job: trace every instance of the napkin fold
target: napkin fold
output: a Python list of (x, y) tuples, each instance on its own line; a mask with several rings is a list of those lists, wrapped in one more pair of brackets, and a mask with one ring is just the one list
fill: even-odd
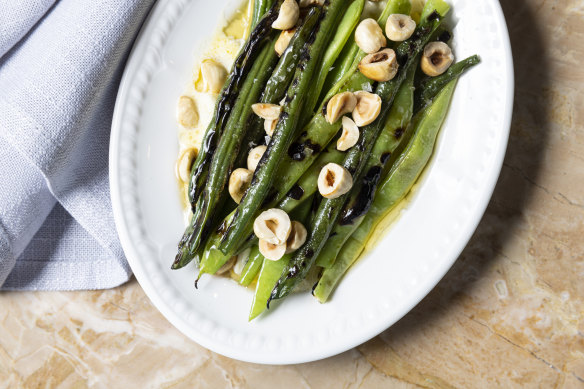
[(2, 289), (23, 290), (66, 290), (107, 288), (116, 286), (130, 279), (131, 271), (125, 259), (115, 228), (109, 195), (108, 168), (109, 137), (114, 104), (123, 69), (134, 39), (155, 0), (109, 0), (94, 2), (71, 0), (5, 0), (0, 8), (0, 179), (0, 283)]

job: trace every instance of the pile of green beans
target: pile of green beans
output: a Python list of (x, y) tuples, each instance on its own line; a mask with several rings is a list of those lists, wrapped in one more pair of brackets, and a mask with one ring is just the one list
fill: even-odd
[[(271, 30), (271, 23), (276, 19), (283, 0), (254, 0), (249, 37), (237, 58), (216, 105), (213, 118), (204, 136), (202, 148), (192, 167), (189, 194), (193, 215), (182, 239), (172, 269), (181, 268), (194, 259), (199, 269), (197, 280), (204, 274), (214, 274), (236, 255), (248, 254), (237, 280), (242, 286), (256, 286), (249, 319), (254, 319), (268, 308), (271, 300), (285, 298), (311, 272), (319, 275), (312, 294), (322, 303), (327, 300), (342, 277), (362, 253), (377, 225), (409, 192), (430, 160), (438, 133), (445, 119), (458, 77), (481, 61), (476, 55), (453, 64), (438, 77), (427, 77), (420, 70), (420, 59), (425, 46), (432, 40), (448, 41), (452, 34), (441, 25), (450, 8), (444, 0), (427, 0), (413, 35), (405, 41), (387, 44), (396, 51), (399, 68), (394, 78), (385, 82), (372, 81), (359, 72), (358, 65), (366, 55), (355, 42), (353, 35), (363, 13), (365, 0), (329, 0), (303, 10), (296, 31), (279, 60), (273, 46), (279, 32)], [(326, 104), (336, 93), (372, 90), (382, 99), (380, 113), (373, 122), (360, 128), (357, 144), (345, 151), (337, 150), (337, 140), (340, 136), (341, 121), (330, 124), (326, 119)], [(261, 211), (278, 207), (307, 228), (307, 239), (297, 250), (274, 261), (262, 256), (252, 225)], [(266, 149), (255, 170), (250, 184), (237, 207), (227, 197), (227, 182), (232, 171), (245, 165), (249, 149), (265, 141)], [(353, 185), (348, 192), (336, 198), (323, 198), (318, 191), (318, 177), (323, 167), (330, 163), (341, 165), (352, 175)], [(282, 110), (271, 138), (265, 136), (262, 119), (252, 113), (251, 105), (257, 102), (282, 105)], [(376, 20), (382, 29), (391, 14), (410, 14), (411, 0), (389, 0)]]

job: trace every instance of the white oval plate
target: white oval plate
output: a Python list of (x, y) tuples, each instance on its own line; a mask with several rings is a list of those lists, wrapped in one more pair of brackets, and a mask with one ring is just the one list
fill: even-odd
[(380, 333), (401, 318), (433, 288), (456, 260), (478, 224), (490, 198), (499, 174), (506, 149), (512, 109), (513, 91), (513, 72), (509, 38), (500, 5), (496, 0), (451, 0), (455, 30), (454, 50), (459, 59), (478, 52), (483, 62), (463, 77), (458, 84), (449, 115), (440, 135), (438, 147), (418, 189), (406, 209), (377, 247), (373, 250), (348, 273), (328, 303), (321, 305), (308, 293), (292, 295), (275, 309), (250, 323), (247, 319), (253, 293), (224, 278), (205, 276), (196, 291), (193, 285), (196, 269), (192, 266), (176, 271), (169, 270), (184, 226), (173, 170), (178, 150), (175, 117), (175, 104), (191, 77), (194, 64), (202, 43), (214, 32), (227, 1), (161, 0), (156, 5), (141, 33), (129, 60), (118, 95), (112, 129), (110, 153), (111, 194), (116, 223), (126, 256), (143, 290), (167, 319), (191, 339), (216, 352), (239, 360), (270, 364), (300, 363), (328, 357), (352, 348)]

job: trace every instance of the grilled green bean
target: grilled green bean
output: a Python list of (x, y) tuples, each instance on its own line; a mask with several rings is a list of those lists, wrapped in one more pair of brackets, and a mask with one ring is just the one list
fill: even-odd
[[(263, 137), (263, 121), (255, 115), (251, 116), (251, 105), (259, 100), (265, 103), (277, 103), (282, 97), (291, 78), (285, 74), (290, 73), (289, 69), (296, 67), (300, 57), (301, 49), (318, 21), (320, 12), (319, 8), (312, 8), (306, 16), (302, 25), (292, 38), (289, 46), (280, 59), (272, 73), (271, 69), (276, 59), (276, 53), (273, 48), (273, 42), (269, 42), (263, 49), (263, 56), (257, 60), (254, 66), (255, 72), (250, 71), (250, 76), (246, 82), (247, 90), (243, 90), (233, 107), (232, 114), (226, 127), (226, 135), (219, 145), (211, 164), (211, 168), (214, 172), (204, 190), (205, 196), (201, 199), (201, 203), (196, 207), (190, 224), (183, 239), (185, 243), (179, 246), (179, 251), (172, 268), (179, 268), (187, 264), (195, 255), (201, 241), (205, 239), (216, 219), (212, 216), (216, 210), (221, 209), (226, 196), (224, 188), (228, 175), (231, 171), (233, 166), (237, 167), (245, 161), (250, 148)], [(263, 85), (267, 85), (260, 100), (258, 95)], [(233, 155), (237, 155), (235, 165), (233, 161)], [(234, 152), (239, 148), (239, 153)], [(265, 80), (271, 74), (270, 79)], [(244, 135), (243, 140), (238, 142)]]
[(331, 67), (339, 55), (345, 44), (358, 24), (364, 6), (365, 0), (355, 0), (347, 9), (341, 21), (338, 26), (334, 36), (325, 53), (319, 70), (315, 75), (315, 80), (308, 96), (305, 110), (304, 111), (312, 116), (314, 108), (318, 102), (318, 98), (325, 82), (328, 73)]
[(256, 26), (263, 16), (271, 6), (274, 0), (253, 0), (254, 4), (253, 5), (253, 11), (252, 16), (250, 22), (250, 31)]
[(419, 89), (416, 93), (414, 112), (417, 112), (430, 103), (433, 98), (439, 93), (442, 88), (452, 80), (457, 78), (468, 69), (476, 65), (480, 62), (480, 58), (476, 55), (467, 58), (452, 65), (446, 72), (439, 76), (426, 79), (421, 85)]
[(208, 169), (208, 180), (194, 210), (190, 225), (185, 236), (180, 241), (185, 243), (179, 246), (179, 250), (172, 265), (173, 269), (181, 268), (190, 262), (198, 248), (201, 241), (205, 239), (212, 227), (213, 216), (221, 207), (226, 198), (226, 192), (224, 188), (227, 181), (239, 148), (239, 142), (244, 137), (244, 133), (247, 128), (246, 124), (252, 112), (251, 105), (258, 100), (264, 84), (274, 66), (278, 57), (269, 41), (263, 48), (242, 87), (240, 93), (233, 106), (223, 134), (211, 161), (211, 165)]
[(413, 134), (403, 152), (392, 166), (388, 175), (379, 186), (371, 207), (360, 226), (344, 245), (337, 259), (332, 267), (324, 271), (313, 293), (320, 302), (325, 302), (344, 273), (356, 260), (364, 249), (368, 238), (375, 227), (408, 192), (417, 180), (427, 163), (433, 151), (436, 137), (447, 113), (456, 82), (456, 79), (449, 83), (423, 111), (419, 112), (411, 123)]
[[(197, 201), (206, 183), (210, 164), (233, 104), (248, 73), (261, 50), (265, 41), (272, 32), (271, 24), (277, 18), (279, 7), (283, 0), (279, 0), (269, 11), (253, 30), (234, 62), (229, 76), (226, 81), (214, 110), (214, 114), (203, 138), (201, 147), (191, 170), (188, 193), (192, 211), (195, 211)], [(186, 243), (181, 241), (180, 246)]]
[(238, 247), (242, 239), (247, 237), (245, 233), (253, 218), (264, 202), (267, 196), (281, 161), (297, 132), (297, 125), (300, 119), (305, 101), (306, 93), (310, 88), (311, 79), (323, 55), (323, 47), (330, 38), (331, 33), (349, 0), (334, 0), (323, 6), (325, 13), (318, 30), (314, 35), (314, 39), (305, 46), (305, 54), (298, 66), (292, 84), (287, 93), (286, 100), (276, 128), (267, 148), (256, 169), (250, 186), (240, 203), (221, 243), (220, 250), (225, 254), (233, 253)]

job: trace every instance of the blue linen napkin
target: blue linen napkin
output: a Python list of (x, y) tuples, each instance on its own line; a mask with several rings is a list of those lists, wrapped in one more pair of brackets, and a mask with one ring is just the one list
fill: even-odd
[(127, 57), (140, 28), (155, 0), (107, 0), (101, 1), (57, 0), (0, 0), (0, 287), (5, 290), (65, 290), (110, 288), (127, 281), (131, 275), (115, 229), (109, 194), (108, 171), (108, 154), (110, 127), (117, 90)]

